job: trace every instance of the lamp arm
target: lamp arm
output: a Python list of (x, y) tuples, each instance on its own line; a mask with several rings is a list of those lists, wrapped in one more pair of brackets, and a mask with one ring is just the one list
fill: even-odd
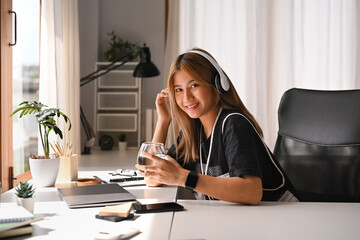
[(86, 76), (81, 78), (80, 81), (80, 82), (84, 82), (83, 81), (88, 79), (94, 75), (95, 74), (102, 70), (111, 66), (117, 62), (118, 61), (115, 61), (111, 62), (111, 63), (100, 68), (94, 72), (91, 73)]
[(95, 134), (86, 118), (84, 114), (81, 106), (80, 105), (81, 122), (84, 128), (84, 130), (86, 134), (87, 138), (87, 140), (89, 140), (94, 137), (95, 137)]
[[(134, 59), (133, 57), (129, 57), (121, 60), (116, 60), (107, 65), (100, 68), (94, 72), (80, 79), (80, 87), (85, 85), (100, 77), (117, 68)], [(106, 69), (107, 69), (106, 71), (99, 74), (96, 74), (99, 72), (105, 69)], [(118, 62), (119, 62), (122, 61), (121, 64), (120, 64), (113, 66), (111, 66)], [(109, 68), (110, 67), (112, 68)]]

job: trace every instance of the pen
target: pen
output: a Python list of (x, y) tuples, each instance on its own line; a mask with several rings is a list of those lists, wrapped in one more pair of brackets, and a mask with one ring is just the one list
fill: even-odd
[(145, 178), (143, 177), (132, 177), (130, 178), (118, 178), (110, 179), (110, 182), (124, 182), (133, 181), (142, 180)]

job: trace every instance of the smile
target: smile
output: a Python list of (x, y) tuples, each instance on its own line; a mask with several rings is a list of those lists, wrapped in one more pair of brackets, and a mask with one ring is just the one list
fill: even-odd
[(199, 103), (198, 103), (191, 105), (185, 107), (189, 110), (192, 110), (196, 108)]

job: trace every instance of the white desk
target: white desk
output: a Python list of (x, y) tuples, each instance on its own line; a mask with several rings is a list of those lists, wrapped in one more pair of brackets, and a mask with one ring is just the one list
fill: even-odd
[(360, 203), (299, 203), (263, 202), (258, 206), (253, 206), (241, 205), (219, 201), (200, 201), (178, 200), (188, 211), (176, 212), (171, 232), (171, 239), (205, 239), (209, 240), (214, 239), (274, 239), (278, 240), (301, 239), (328, 239), (340, 240), (353, 239), (360, 239)]
[[(43, 220), (33, 223), (33, 235), (15, 238), (18, 239), (75, 239), (92, 239), (97, 232), (107, 230), (110, 228), (133, 227), (140, 229), (141, 233), (131, 239), (168, 239), (170, 231), (173, 212), (150, 214), (136, 215), (134, 219), (120, 222), (112, 222), (96, 219), (95, 216), (102, 207), (93, 208), (71, 209), (67, 207), (65, 202), (61, 201), (56, 188), (39, 188), (36, 192), (36, 199), (34, 213), (39, 214), (44, 214), (48, 216)], [(154, 188), (150, 189), (146, 187), (131, 187), (126, 189), (137, 197), (140, 202), (157, 202), (174, 201), (176, 194), (176, 187)], [(6, 207), (7, 204), (15, 204), (15, 198), (14, 191), (12, 190), (2, 194), (2, 207)]]
[[(321, 239), (360, 239), (360, 203), (289, 203), (263, 202), (258, 206), (250, 206), (218, 201), (179, 200), (178, 202), (184, 206), (187, 211), (172, 213), (161, 213), (137, 215), (133, 220), (119, 222), (115, 223), (103, 220), (95, 219), (95, 214), (99, 212), (99, 208), (69, 209), (65, 202), (61, 201), (56, 188), (38, 188), (36, 194), (35, 213), (44, 213), (48, 215), (46, 219), (33, 223), (34, 229), (32, 236), (25, 236), (13, 239), (92, 239), (95, 233), (101, 230), (109, 228), (120, 228), (126, 226), (133, 226), (140, 229), (141, 233), (131, 239), (137, 240), (142, 239), (153, 239), (157, 240), (170, 239), (262, 239)], [(126, 189), (133, 194), (142, 202), (158, 202), (175, 201), (176, 188), (172, 187), (153, 188), (141, 187), (131, 187)], [(93, 171), (101, 164), (94, 160), (89, 167), (80, 167), (79, 177), (90, 177), (98, 173)], [(14, 190), (2, 194), (2, 202), (6, 204), (15, 204)], [(99, 169), (102, 170), (113, 170), (115, 165), (110, 165)], [(130, 160), (128, 167), (133, 164)]]
[[(100, 208), (68, 209), (65, 203), (61, 201), (55, 188), (44, 188), (37, 192), (37, 198), (35, 208), (35, 213), (46, 213), (49, 217), (33, 224), (34, 230), (32, 237), (27, 236), (17, 239), (91, 239), (100, 230), (130, 226), (139, 228), (142, 232), (131, 239), (170, 239), (186, 239), (278, 239), (318, 239), (339, 239), (343, 240), (352, 239), (359, 239), (360, 233), (360, 203), (295, 203), (263, 202), (258, 206), (250, 206), (218, 201), (177, 200), (185, 207), (186, 211), (176, 212), (172, 223), (173, 213), (162, 213), (138, 215), (132, 220), (114, 223), (93, 218)], [(137, 197), (145, 201), (173, 201), (176, 188), (171, 187), (157, 188), (150, 189), (145, 187), (134, 187), (127, 189)], [(2, 195), (2, 202), (12, 202), (16, 199), (11, 191)]]

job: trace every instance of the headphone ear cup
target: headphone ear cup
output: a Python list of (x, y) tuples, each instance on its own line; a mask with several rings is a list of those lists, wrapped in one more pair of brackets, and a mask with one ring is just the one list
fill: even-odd
[(214, 59), (204, 52), (196, 50), (190, 50), (189, 53), (195, 53), (203, 57), (209, 61), (214, 67), (216, 69), (217, 73), (214, 77), (213, 81), (215, 81), (213, 83), (217, 89), (220, 94), (226, 93), (230, 88), (230, 84), (229, 80), (224, 73), (221, 68)]
[(221, 79), (219, 74), (216, 74), (214, 78), (214, 84), (219, 93), (222, 94), (226, 92), (222, 87), (221, 84)]

